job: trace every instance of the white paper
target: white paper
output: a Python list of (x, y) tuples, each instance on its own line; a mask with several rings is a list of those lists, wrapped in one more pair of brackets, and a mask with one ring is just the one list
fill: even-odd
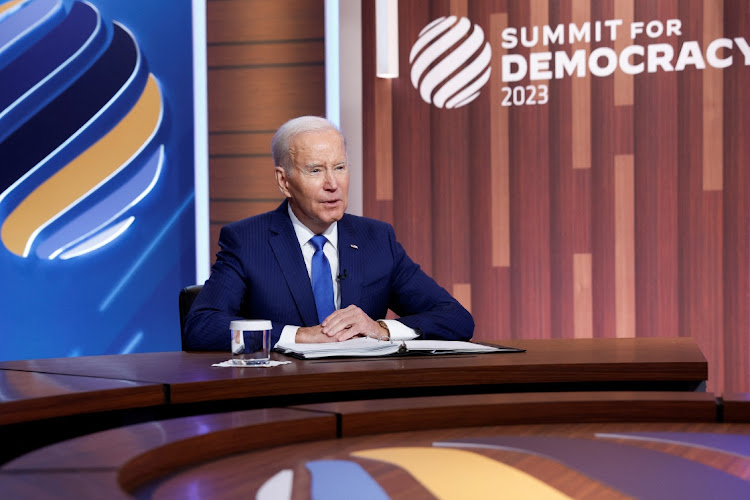
[(340, 356), (378, 356), (396, 353), (402, 344), (388, 341), (382, 341), (367, 337), (361, 337), (341, 342), (319, 343), (297, 343), (293, 345), (276, 344), (276, 349), (289, 354), (296, 354), (310, 359)]

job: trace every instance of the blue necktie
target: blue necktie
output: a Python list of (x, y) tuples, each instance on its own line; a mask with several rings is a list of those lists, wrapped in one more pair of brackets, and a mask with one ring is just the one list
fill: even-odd
[(323, 248), (327, 240), (325, 236), (321, 235), (314, 235), (310, 241), (315, 249), (312, 259), (311, 269), (313, 290), (319, 322), (321, 322), (335, 310), (331, 268), (328, 260), (323, 251)]

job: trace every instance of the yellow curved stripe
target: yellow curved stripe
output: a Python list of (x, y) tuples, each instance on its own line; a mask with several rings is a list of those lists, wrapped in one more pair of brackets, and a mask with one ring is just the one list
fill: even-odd
[(0, 5), (0, 14), (14, 7), (24, 1), (25, 0), (11, 0), (10, 2)]
[(130, 158), (148, 139), (158, 125), (161, 108), (161, 98), (158, 85), (153, 75), (149, 75), (147, 83), (138, 101), (126, 116), (106, 135), (38, 187), (10, 214), (3, 225), (0, 235), (5, 246), (16, 255), (24, 255), (26, 246), (33, 238), (36, 231), (44, 227), (66, 209), (82, 198), (125, 164)]
[(357, 451), (351, 454), (356, 457), (377, 460), (401, 467), (408, 472), (437, 498), (445, 500), (512, 499), (559, 500), (571, 498), (556, 489), (523, 471), (476, 453), (464, 450), (421, 447), (396, 447)]

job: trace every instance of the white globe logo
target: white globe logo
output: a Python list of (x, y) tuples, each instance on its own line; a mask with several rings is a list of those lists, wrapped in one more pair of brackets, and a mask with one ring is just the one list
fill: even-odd
[[(436, 19), (422, 29), (416, 42), (411, 50), (409, 60), (411, 67), (411, 82), (425, 102), (433, 104), (437, 107), (450, 109), (464, 106), (478, 97), (481, 88), (490, 78), (491, 46), (485, 40), (484, 33), (480, 26), (472, 24), (468, 19), (449, 16)], [(466, 37), (459, 45), (453, 46)], [(465, 37), (471, 29), (471, 35)]]

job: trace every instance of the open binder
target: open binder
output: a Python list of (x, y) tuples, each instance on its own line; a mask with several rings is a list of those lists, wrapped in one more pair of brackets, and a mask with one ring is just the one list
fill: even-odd
[(485, 353), (524, 352), (524, 349), (460, 341), (422, 340), (394, 341), (383, 341), (367, 337), (361, 337), (342, 342), (302, 344), (285, 345), (276, 344), (275, 351), (300, 359), (313, 359), (343, 357), (370, 357), (416, 355), (473, 354)]

